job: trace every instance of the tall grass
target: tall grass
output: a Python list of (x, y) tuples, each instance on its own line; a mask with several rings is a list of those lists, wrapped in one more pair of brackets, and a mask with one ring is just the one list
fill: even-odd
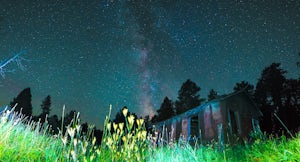
[(59, 156), (62, 147), (61, 142), (54, 137), (48, 136), (46, 132), (47, 128), (40, 128), (43, 126), (39, 123), (36, 123), (28, 121), (22, 115), (18, 114), (12, 112), (7, 110), (1, 115), (0, 120), (1, 118), (0, 127), (0, 160), (3, 161), (56, 161), (60, 159)]
[[(79, 113), (74, 115), (74, 118), (68, 126), (61, 129), (66, 129), (65, 133), (60, 132), (55, 136), (48, 134), (49, 130), (47, 124), (33, 122), (21, 115), (8, 110), (0, 115), (0, 161), (148, 161), (152, 162), (157, 161), (167, 162), (214, 161), (293, 161), (299, 161), (300, 157), (300, 135), (288, 140), (283, 135), (282, 137), (265, 139), (260, 136), (251, 143), (246, 142), (242, 144), (238, 144), (233, 146), (225, 145), (222, 151), (214, 146), (218, 144), (198, 145), (192, 147), (186, 140), (182, 139), (178, 141), (169, 141), (164, 145), (157, 145), (157, 141), (161, 140), (157, 134), (149, 135), (146, 131), (143, 119), (135, 119), (134, 116), (127, 116), (128, 110), (124, 108), (123, 114), (126, 118), (126, 122), (117, 124), (110, 121), (111, 106), (110, 111), (104, 122), (104, 132), (101, 145), (95, 145), (96, 139), (92, 135), (92, 129), (85, 135), (81, 135), (81, 129), (79, 117)], [(133, 124), (138, 124), (135, 130)]]

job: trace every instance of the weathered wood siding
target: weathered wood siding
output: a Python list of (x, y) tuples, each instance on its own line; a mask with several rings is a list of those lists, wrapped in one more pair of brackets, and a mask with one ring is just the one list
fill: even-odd
[(183, 137), (187, 139), (190, 139), (195, 136), (203, 142), (210, 141), (213, 139), (217, 141), (220, 140), (227, 140), (224, 137), (232, 136), (239, 137), (242, 139), (249, 136), (249, 134), (253, 129), (253, 123), (252, 119), (258, 120), (261, 113), (254, 104), (247, 94), (243, 92), (230, 95), (226, 96), (220, 99), (214, 100), (201, 105), (184, 113), (162, 122), (156, 124), (159, 132), (162, 132), (163, 124), (168, 132), (168, 138), (179, 139), (179, 137)]

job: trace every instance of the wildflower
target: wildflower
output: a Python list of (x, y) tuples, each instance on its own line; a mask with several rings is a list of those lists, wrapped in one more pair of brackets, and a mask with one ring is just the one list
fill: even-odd
[(114, 133), (112, 136), (114, 141), (118, 141), (118, 134)]
[(147, 131), (143, 130), (141, 133), (142, 140), (143, 138), (145, 140), (147, 135)]
[(64, 145), (65, 146), (67, 142), (67, 137), (65, 136), (62, 138), (61, 138)]
[(76, 146), (78, 141), (76, 138), (75, 138), (73, 142), (74, 146)]
[(110, 138), (107, 138), (106, 144), (108, 145), (106, 146), (111, 146), (111, 145), (113, 142), (112, 138), (108, 137)]
[(131, 114), (128, 118), (129, 125), (130, 129), (132, 128), (134, 121), (134, 116), (132, 115)]
[(75, 129), (73, 128), (68, 128), (67, 131), (70, 136), (70, 137), (74, 137), (75, 133)]
[(131, 133), (128, 133), (127, 136), (128, 139), (131, 139), (132, 135)]
[(113, 123), (114, 132), (115, 130), (116, 132), (118, 125), (115, 123)]
[(99, 156), (101, 152), (101, 150), (99, 149), (97, 149), (96, 152)]
[(95, 145), (96, 139), (94, 136), (92, 143), (92, 145)]
[(139, 140), (140, 138), (141, 140), (141, 132), (138, 132), (137, 136)]
[(124, 127), (124, 123), (119, 123), (119, 127), (122, 131)]
[(125, 118), (127, 116), (128, 110), (125, 106), (122, 111), (122, 112)]
[(122, 139), (125, 144), (126, 142), (126, 136), (123, 136)]
[(109, 122), (108, 121), (107, 126), (108, 131), (112, 130), (111, 129), (111, 123)]
[(74, 161), (76, 161), (76, 154), (74, 150), (71, 150), (71, 154)]
[(144, 121), (144, 119), (137, 119), (137, 124), (139, 128), (143, 125)]
[(76, 125), (76, 130), (78, 133), (81, 127), (81, 125)]
[(91, 157), (90, 155), (90, 161), (93, 161), (94, 157), (95, 159), (94, 153)]
[(136, 144), (134, 147), (135, 152), (136, 151), (139, 149)]

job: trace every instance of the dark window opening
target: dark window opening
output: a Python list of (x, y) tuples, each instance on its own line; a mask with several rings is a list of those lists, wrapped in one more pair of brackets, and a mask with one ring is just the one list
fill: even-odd
[(182, 131), (181, 133), (182, 129), (182, 122), (180, 119), (178, 122), (177, 120), (176, 127), (176, 138), (179, 139), (179, 138), (182, 134), (181, 135)]
[(193, 117), (192, 116), (191, 121), (190, 136), (193, 138), (194, 137), (198, 138), (199, 136), (199, 120), (198, 115)]
[(238, 134), (238, 128), (237, 121), (234, 111), (229, 110), (231, 111), (229, 112), (230, 114), (230, 122), (232, 134)]

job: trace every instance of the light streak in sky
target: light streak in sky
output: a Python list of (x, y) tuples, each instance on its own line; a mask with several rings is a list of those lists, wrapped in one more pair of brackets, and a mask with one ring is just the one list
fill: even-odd
[(153, 101), (153, 93), (155, 93), (155, 89), (156, 90), (152, 84), (152, 80), (153, 78), (150, 71), (148, 64), (148, 50), (145, 48), (138, 50), (139, 54), (138, 70), (140, 75), (140, 77), (141, 81), (139, 87), (139, 99), (138, 97), (140, 109), (141, 110), (143, 115), (148, 115), (151, 117), (153, 117), (155, 113), (152, 101)]

